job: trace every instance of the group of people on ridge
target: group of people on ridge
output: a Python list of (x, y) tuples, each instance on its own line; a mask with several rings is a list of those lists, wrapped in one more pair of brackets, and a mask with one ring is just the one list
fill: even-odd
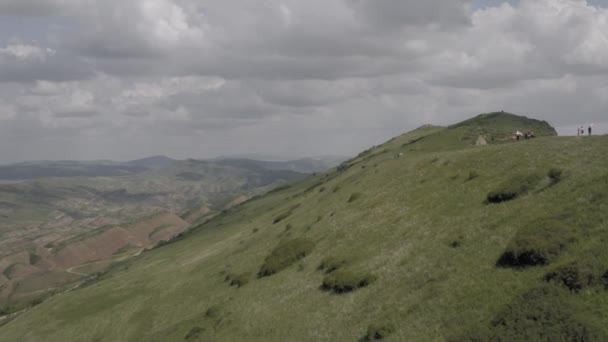
[[(579, 127), (581, 128), (578, 128), (578, 136), (584, 136), (585, 134), (585, 130), (583, 126)], [(588, 135), (590, 136), (592, 135), (592, 131), (594, 124), (592, 124), (588, 126)]]
[(529, 139), (535, 138), (535, 133), (531, 131), (527, 131), (522, 133), (521, 131), (517, 130), (514, 135), (516, 140), (518, 140), (519, 141), (522, 137), (526, 139), (526, 140)]

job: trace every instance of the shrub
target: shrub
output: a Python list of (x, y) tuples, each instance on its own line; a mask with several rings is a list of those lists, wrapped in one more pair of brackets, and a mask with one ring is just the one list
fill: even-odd
[(531, 191), (543, 178), (536, 174), (531, 175), (519, 175), (504, 183), (496, 189), (487, 194), (487, 201), (490, 203), (499, 203), (513, 200)]
[(185, 336), (184, 339), (187, 341), (194, 341), (198, 339), (204, 331), (204, 329), (200, 327), (196, 326), (197, 327), (193, 327)]
[(585, 261), (581, 262), (574, 262), (564, 266), (560, 267), (553, 271), (546, 274), (544, 278), (546, 282), (555, 282), (566, 287), (571, 291), (577, 292), (585, 288), (586, 288), (601, 284), (601, 271), (598, 265), (591, 261)]
[(471, 181), (479, 177), (480, 175), (475, 171), (470, 171), (468, 176), (466, 180), (467, 182), (470, 181)]
[(574, 306), (567, 301), (567, 292), (551, 286), (544, 286), (539, 288), (533, 289), (516, 298), (496, 315), (491, 323), (489, 336), (481, 337), (479, 341), (599, 341), (603, 340), (599, 329), (582, 320), (580, 314)]
[(229, 282), (229, 285), (232, 286), (239, 288), (246, 285), (248, 283), (250, 279), (250, 275), (247, 273), (242, 273), (240, 274), (227, 274), (225, 278), (225, 281)]
[(554, 185), (560, 182), (562, 178), (563, 170), (555, 168), (553, 168), (549, 170), (547, 176), (550, 180), (552, 185)]
[(321, 262), (318, 268), (319, 270), (324, 271), (328, 274), (333, 272), (344, 266), (348, 263), (346, 259), (345, 258), (331, 257), (325, 257)]
[(29, 261), (30, 265), (36, 265), (39, 261), (40, 263), (41, 258), (40, 256), (34, 253), (30, 253), (29, 256)]
[(560, 255), (561, 252), (570, 244), (575, 241), (574, 236), (570, 228), (558, 221), (554, 220), (542, 220), (534, 223), (534, 225), (520, 230), (513, 238), (508, 245), (506, 249), (497, 262), (497, 266), (502, 267), (511, 267), (520, 268), (532, 266), (542, 266), (547, 264)]
[(205, 317), (209, 319), (217, 318), (220, 316), (221, 308), (218, 306), (212, 306), (208, 308), (205, 313)]
[(349, 162), (345, 161), (346, 162), (342, 162), (337, 168), (337, 171), (340, 173), (346, 171), (351, 165), (350, 166)]
[(367, 287), (375, 281), (376, 277), (370, 274), (364, 273), (355, 273), (343, 270), (339, 270), (326, 276), (321, 286), (321, 289), (339, 294), (351, 292), (361, 288)]
[(296, 262), (310, 254), (314, 247), (314, 242), (304, 238), (298, 238), (296, 239), (280, 243), (265, 260), (258, 273), (258, 277), (264, 277), (272, 275), (279, 272), (295, 263)]
[(381, 324), (379, 325), (370, 325), (367, 330), (367, 333), (362, 340), (365, 341), (381, 340), (384, 339), (394, 332), (395, 328), (392, 324)]
[(275, 217), (273, 221), (273, 224), (276, 224), (291, 216), (296, 209), (300, 207), (300, 204), (296, 204), (284, 212)]
[(459, 241), (452, 241), (449, 245), (449, 247), (455, 249), (461, 247), (461, 242)]
[(290, 211), (279, 214), (277, 217), (274, 218), (273, 223), (274, 224), (276, 224), (282, 221), (290, 216), (291, 216), (292, 212)]
[(351, 195), (348, 200), (348, 203), (351, 203), (357, 200), (362, 197), (362, 193), (355, 193), (351, 194)]

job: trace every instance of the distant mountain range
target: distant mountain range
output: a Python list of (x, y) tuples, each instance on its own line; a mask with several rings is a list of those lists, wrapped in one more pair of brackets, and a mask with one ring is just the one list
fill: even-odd
[[(61, 177), (110, 177), (132, 175), (151, 170), (164, 168), (175, 164), (178, 160), (160, 155), (124, 162), (104, 160), (90, 161), (75, 161), (71, 160), (59, 161), (34, 161), (0, 166), (0, 180), (20, 180)], [(314, 173), (326, 171), (336, 166), (348, 157), (330, 157), (306, 158), (287, 161), (268, 161), (242, 158), (224, 157), (213, 159), (208, 161), (225, 165), (253, 167), (269, 170), (288, 170), (301, 173)]]

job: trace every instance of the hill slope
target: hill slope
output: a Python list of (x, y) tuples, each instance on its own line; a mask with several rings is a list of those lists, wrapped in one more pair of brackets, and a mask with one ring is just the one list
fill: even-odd
[[(232, 209), (197, 228), (184, 237), (123, 264), (118, 264), (97, 282), (46, 301), (0, 328), (0, 340), (92, 341), (228, 341), (241, 340), (354, 341), (386, 336), (388, 341), (477, 340), (569, 340), (604, 341), (607, 335), (605, 323), (608, 319), (608, 256), (603, 245), (608, 239), (608, 160), (608, 137), (579, 138), (548, 137), (525, 141), (481, 146), (459, 139), (463, 125), (446, 128), (426, 126), (369, 150), (327, 174), (311, 177)], [(507, 134), (512, 128), (504, 126), (499, 133)]]

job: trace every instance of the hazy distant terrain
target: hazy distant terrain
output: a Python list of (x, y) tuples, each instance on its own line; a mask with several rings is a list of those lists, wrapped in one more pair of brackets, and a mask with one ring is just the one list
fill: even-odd
[[(175, 236), (206, 215), (211, 215), (287, 182), (303, 178), (306, 174), (285, 170), (270, 170), (252, 165), (233, 165), (197, 160), (178, 161), (163, 157), (153, 157), (124, 163), (110, 162), (34, 162), (0, 167), (0, 308), (3, 303), (14, 304), (34, 296), (28, 289), (41, 294), (46, 287), (54, 287), (73, 280), (78, 273), (65, 273), (68, 268), (95, 261), (111, 259), (117, 253), (140, 249)], [(149, 223), (137, 227), (140, 220)]]

